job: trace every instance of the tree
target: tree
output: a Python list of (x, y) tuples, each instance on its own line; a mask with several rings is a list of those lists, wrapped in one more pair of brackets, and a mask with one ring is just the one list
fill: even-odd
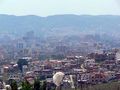
[(12, 90), (18, 90), (17, 82), (16, 81), (12, 81), (10, 85)]
[(32, 86), (30, 85), (28, 81), (24, 81), (23, 83), (22, 81), (22, 89), (20, 90), (32, 90)]
[(48, 82), (44, 81), (42, 86), (42, 90), (46, 90), (47, 84), (47, 83)]
[(52, 59), (56, 59), (60, 60), (65, 59), (65, 56), (61, 54), (57, 54), (59, 55), (51, 55), (51, 56)]
[(34, 85), (34, 90), (40, 90), (40, 81), (39, 80), (35, 80)]

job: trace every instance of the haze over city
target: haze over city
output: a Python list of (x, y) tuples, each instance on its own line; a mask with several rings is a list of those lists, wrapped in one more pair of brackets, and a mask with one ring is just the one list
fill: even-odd
[(0, 90), (120, 90), (120, 0), (0, 0)]

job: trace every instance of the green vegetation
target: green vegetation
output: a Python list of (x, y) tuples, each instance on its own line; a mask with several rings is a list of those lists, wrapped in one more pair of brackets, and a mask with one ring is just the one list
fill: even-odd
[(57, 54), (59, 55), (51, 55), (51, 56), (52, 59), (56, 59), (60, 60), (65, 59), (65, 56), (61, 54)]
[(12, 90), (18, 90), (18, 86), (16, 81), (13, 80), (10, 84)]
[(47, 60), (51, 59), (56, 60), (60, 60), (65, 59), (65, 56), (61, 54), (57, 54), (59, 55), (49, 55), (51, 56), (47, 55), (40, 55), (39, 58), (41, 60)]
[(92, 86), (94, 87), (89, 87), (89, 89), (87, 90), (120, 90), (120, 83), (118, 82), (113, 82), (111, 83), (103, 84)]
[(102, 84), (90, 86), (87, 86), (83, 88), (69, 89), (62, 89), (65, 90), (120, 90), (120, 82), (112, 82), (110, 83)]
[[(109, 83), (95, 85), (88, 85), (90, 86), (86, 85), (84, 87), (80, 88), (80, 87), (75, 89), (71, 89), (71, 88), (66, 89), (62, 88), (61, 90), (120, 90), (120, 82), (113, 82)], [(23, 81), (21, 85), (21, 89), (19, 90), (47, 90), (47, 88), (49, 88), (48, 90), (55, 90), (55, 86), (53, 89), (53, 86), (49, 86), (47, 87), (47, 85), (46, 81), (41, 81), (37, 79), (36, 79), (33, 85), (32, 85), (27, 81)], [(11, 85), (12, 90), (18, 90), (17, 87), (18, 89), (17, 83), (13, 81), (10, 85)]]
[[(46, 90), (47, 86), (47, 85), (46, 81), (39, 81), (37, 78), (32, 86), (27, 80), (26, 82), (26, 80), (22, 82), (20, 87), (22, 88), (20, 90)], [(13, 90), (17, 90), (19, 89), (11, 89)], [(12, 85), (11, 87), (13, 87)], [(18, 87), (17, 86), (17, 88), (18, 88)]]
[(40, 55), (39, 58), (41, 60), (48, 60), (50, 57), (46, 55)]
[(23, 81), (22, 84), (22, 89), (20, 90), (32, 90), (32, 85), (30, 85), (28, 81)]

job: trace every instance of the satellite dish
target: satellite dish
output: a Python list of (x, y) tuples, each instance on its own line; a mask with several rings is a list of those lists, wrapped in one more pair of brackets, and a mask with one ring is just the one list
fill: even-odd
[(58, 72), (54, 74), (53, 79), (54, 84), (58, 87), (59, 87), (62, 81), (65, 74), (62, 72)]

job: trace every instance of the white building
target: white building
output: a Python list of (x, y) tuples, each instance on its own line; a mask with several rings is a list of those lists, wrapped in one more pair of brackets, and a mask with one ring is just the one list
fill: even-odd
[(95, 59), (88, 59), (84, 61), (85, 68), (86, 67), (87, 67), (95, 65)]
[(119, 61), (120, 61), (120, 51), (116, 53), (116, 60)]

